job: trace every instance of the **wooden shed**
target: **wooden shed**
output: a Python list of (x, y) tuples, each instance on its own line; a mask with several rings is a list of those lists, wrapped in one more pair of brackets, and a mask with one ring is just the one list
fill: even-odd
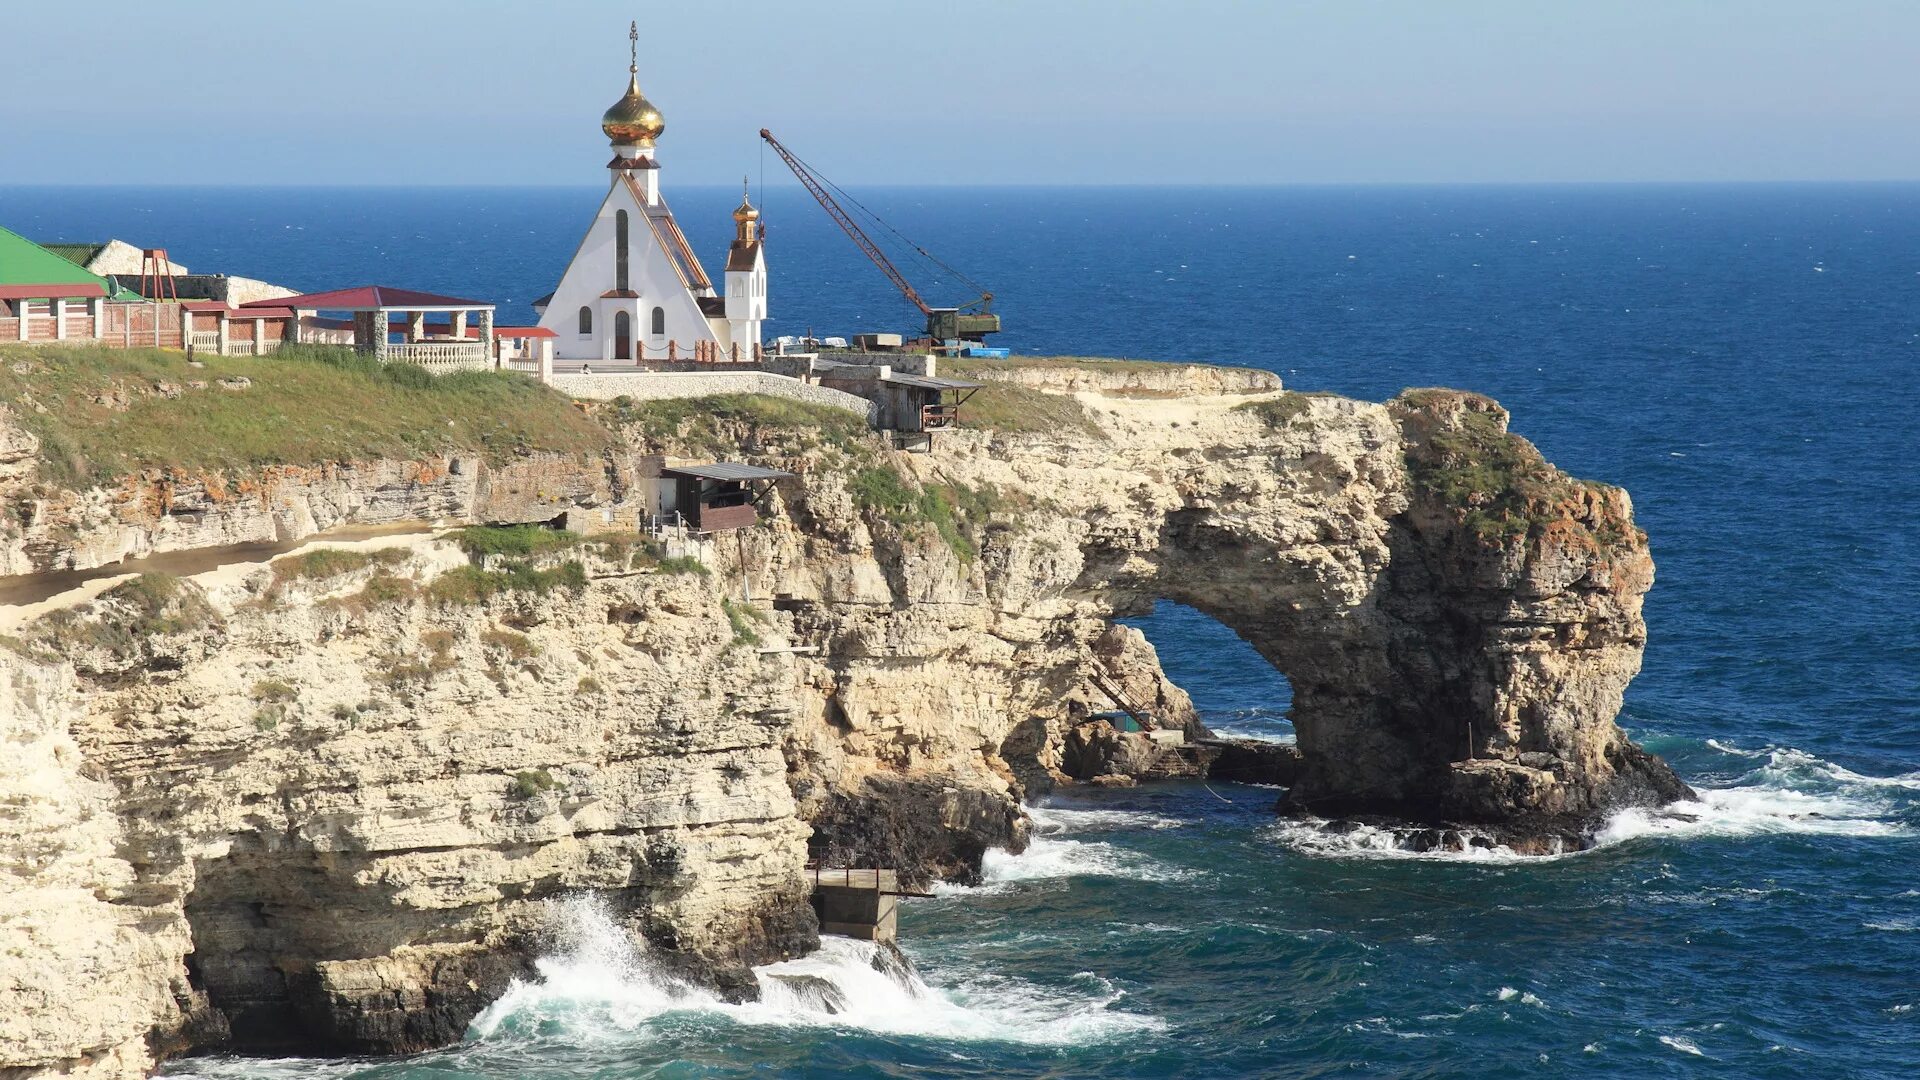
[(676, 512), (694, 529), (704, 531), (735, 529), (753, 525), (758, 520), (757, 507), (778, 480), (794, 477), (792, 473), (739, 463), (718, 462), (710, 464), (671, 467), (661, 470), (662, 481), (670, 486), (662, 495), (662, 512)]

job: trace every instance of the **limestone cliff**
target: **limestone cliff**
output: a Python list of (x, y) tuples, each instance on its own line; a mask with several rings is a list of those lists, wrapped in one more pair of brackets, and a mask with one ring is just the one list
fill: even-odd
[[(1266, 374), (1012, 369), (983, 408), (1051, 408), (1048, 431), (965, 430), (940, 435), (931, 454), (901, 454), (849, 422), (802, 410), (600, 408), (624, 448), (598, 457), (451, 455), (215, 474), (149, 469), (82, 491), (35, 476), (31, 438), (0, 423), (1, 490), (15, 511), (0, 534), (0, 563), (40, 574), (105, 564), (125, 554), (294, 539), (340, 524), (565, 520), (609, 532), (507, 556), (462, 551), (450, 536), (391, 537), (187, 575), (134, 578), (19, 627), (0, 654), (0, 926), (0, 1067), (127, 1076), (192, 1045), (383, 1053), (445, 1043), (538, 952), (541, 900), (579, 890), (604, 891), (663, 955), (722, 988), (749, 993), (744, 967), (810, 947), (805, 861), (897, 865), (907, 881), (974, 875), (984, 849), (1025, 843), (1022, 801), (1057, 783), (1067, 730), (1110, 704), (1101, 682), (1185, 725), (1192, 706), (1161, 674), (1149, 643), (1112, 621), (1166, 598), (1205, 610), (1247, 639), (1292, 680), (1304, 770), (1285, 803), (1291, 812), (1484, 825), (1524, 848), (1576, 842), (1609, 807), (1670, 798), (1685, 789), (1612, 723), (1645, 638), (1639, 610), (1652, 567), (1623, 492), (1566, 478), (1505, 429), (1505, 412), (1475, 395), (1425, 390), (1384, 405), (1286, 393)], [(707, 540), (633, 536), (649, 453), (739, 457), (790, 469), (759, 526)]]

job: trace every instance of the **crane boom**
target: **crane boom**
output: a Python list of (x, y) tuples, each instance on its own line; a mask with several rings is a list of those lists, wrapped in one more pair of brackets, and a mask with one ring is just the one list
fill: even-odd
[(879, 247), (831, 195), (824, 184), (764, 127), (759, 136), (774, 150), (830, 216), (867, 256), (924, 315), (933, 316), (935, 309), (930, 306)]

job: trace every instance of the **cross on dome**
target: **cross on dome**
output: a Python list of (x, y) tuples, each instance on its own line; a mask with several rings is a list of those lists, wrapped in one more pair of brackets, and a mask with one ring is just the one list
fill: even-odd
[(641, 91), (637, 79), (637, 48), (638, 34), (636, 21), (630, 23), (630, 83), (626, 93), (603, 113), (602, 129), (613, 145), (651, 148), (664, 129), (664, 117)]

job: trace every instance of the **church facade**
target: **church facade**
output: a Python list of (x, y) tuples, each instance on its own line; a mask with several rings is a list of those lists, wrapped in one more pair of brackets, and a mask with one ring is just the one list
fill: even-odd
[(608, 191), (553, 293), (535, 304), (540, 313), (539, 326), (553, 332), (556, 360), (611, 364), (662, 360), (745, 361), (757, 360), (767, 308), (765, 259), (759, 213), (746, 197), (734, 212), (735, 234), (727, 255), (723, 294), (719, 293), (679, 227), (661, 191), (656, 145), (666, 125), (657, 108), (642, 94), (637, 81), (637, 29), (629, 35), (636, 44), (627, 92), (603, 114), (602, 128), (613, 148)]

